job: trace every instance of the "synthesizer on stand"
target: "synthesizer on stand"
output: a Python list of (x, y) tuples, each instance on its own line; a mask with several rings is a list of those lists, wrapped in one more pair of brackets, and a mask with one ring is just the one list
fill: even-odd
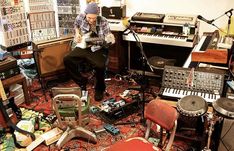
[[(135, 37), (131, 31), (132, 30), (136, 33), (139, 38), (139, 41), (146, 43), (160, 44), (167, 45), (186, 47), (192, 48), (195, 44), (197, 40), (197, 35), (198, 31), (197, 26), (197, 17), (195, 16), (186, 16), (186, 15), (178, 17), (178, 15), (173, 17), (172, 15), (169, 16), (162, 14), (146, 13), (138, 12), (131, 18), (130, 22), (130, 26), (131, 30), (129, 30), (124, 31), (123, 40), (130, 41), (136, 41)], [(184, 17), (183, 21), (180, 20)]]
[[(128, 28), (123, 32), (123, 40), (128, 41), (128, 69), (131, 71), (140, 73), (142, 69), (146, 70), (146, 75), (153, 76), (162, 76), (162, 70), (164, 65), (172, 65), (170, 64), (165, 64), (171, 60), (177, 60), (172, 63), (176, 66), (182, 66), (195, 45), (196, 45), (198, 38), (198, 24), (196, 16), (181, 15), (180, 17), (174, 17), (170, 14), (170, 22), (164, 22), (167, 17), (167, 14), (146, 13), (138, 12), (131, 17), (130, 24)], [(153, 70), (147, 66), (146, 68), (142, 66), (139, 62), (141, 55), (138, 44), (141, 43), (147, 59), (152, 60), (149, 64), (153, 66)], [(179, 55), (181, 59), (176, 59)], [(182, 22), (181, 18), (185, 18)], [(160, 57), (162, 59), (156, 59)], [(173, 23), (173, 18), (175, 19)], [(160, 61), (165, 60), (167, 61)]]
[(215, 73), (211, 72), (207, 72), (198, 70), (194, 70), (194, 69), (171, 66), (165, 66), (164, 69), (163, 77), (162, 82), (162, 86), (160, 90), (160, 94), (159, 95), (163, 98), (165, 98), (175, 100), (180, 99), (186, 96), (191, 95), (201, 96), (203, 98), (209, 103), (211, 103), (216, 100), (220, 98), (223, 90), (224, 82), (224, 74)]

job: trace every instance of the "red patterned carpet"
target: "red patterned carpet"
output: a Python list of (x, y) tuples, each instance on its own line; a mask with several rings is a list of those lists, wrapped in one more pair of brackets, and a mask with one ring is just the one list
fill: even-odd
[[(63, 150), (81, 150), (96, 151), (100, 151), (114, 143), (119, 140), (135, 136), (144, 136), (145, 131), (145, 127), (140, 123), (141, 116), (141, 112), (137, 112), (139, 113), (134, 113), (127, 117), (116, 121), (116, 123), (121, 122), (125, 123), (128, 122), (136, 121), (136, 124), (119, 125), (115, 126), (121, 131), (119, 135), (114, 136), (107, 132), (102, 133), (97, 135), (98, 141), (96, 144), (91, 143), (81, 139), (77, 138), (70, 141), (63, 147)], [(44, 95), (42, 90), (40, 89), (40, 85), (38, 80), (34, 80), (32, 86), (32, 90), (31, 95), (33, 102), (29, 105), (24, 105), (26, 104), (20, 105), (23, 107), (47, 114), (47, 115), (53, 113), (53, 111), (51, 108), (51, 98), (50, 89), (46, 90), (45, 95)], [(119, 95), (131, 85), (135, 85), (135, 83), (131, 81), (115, 79), (116, 78), (111, 78), (111, 80), (106, 81), (107, 88), (107, 92), (109, 96), (105, 95), (103, 101), (112, 98), (119, 99)], [(100, 116), (94, 115), (90, 113), (90, 120), (89, 124), (84, 127), (91, 131), (93, 131), (102, 128), (105, 122)], [(87, 87), (91, 101), (91, 106), (98, 106), (102, 102), (97, 102), (94, 100), (93, 85), (94, 82), (91, 79)], [(57, 150), (54, 144), (48, 146), (41, 144), (34, 150)], [(73, 87), (78, 86), (71, 80), (65, 83), (60, 83), (56, 86), (61, 87)], [(145, 96), (147, 102), (153, 99), (152, 95), (148, 93), (145, 93), (146, 97)], [(148, 90), (154, 93), (158, 92), (158, 87), (152, 87)]]
[[(75, 150), (84, 151), (101, 151), (112, 144), (122, 139), (125, 139), (131, 137), (137, 136), (144, 137), (145, 131), (146, 129), (144, 125), (141, 121), (142, 113), (139, 108), (138, 112), (134, 112), (128, 116), (119, 120), (116, 120), (115, 123), (123, 123), (136, 122), (136, 124), (116, 125), (116, 127), (120, 130), (120, 134), (114, 136), (107, 132), (106, 131), (97, 135), (98, 142), (95, 144), (81, 138), (77, 138), (73, 139), (64, 145), (61, 150), (71, 151)], [(51, 107), (51, 96), (50, 89), (48, 89), (43, 93), (40, 87), (38, 80), (34, 80), (32, 84), (30, 95), (32, 99), (31, 105), (22, 104), (21, 107), (29, 109), (43, 113), (46, 115), (48, 115), (54, 112)], [(112, 77), (110, 81), (106, 81), (107, 87), (107, 91), (110, 95), (104, 97), (103, 101), (112, 98), (119, 99), (119, 95), (131, 85), (137, 85), (133, 82), (128, 80), (120, 80)], [(102, 128), (106, 121), (97, 114), (90, 113), (89, 115), (90, 119), (89, 123), (84, 127), (88, 130), (92, 131)], [(159, 90), (157, 86), (150, 86), (150, 88), (146, 89), (145, 98), (145, 102), (148, 102), (153, 99)], [(98, 106), (102, 102), (97, 102), (94, 100), (93, 85), (94, 82), (91, 79), (87, 88), (91, 101), (91, 106)], [(54, 143), (48, 146), (43, 143), (34, 149), (36, 151), (58, 150)], [(184, 142), (180, 142), (175, 145), (173, 150), (182, 151), (188, 149), (188, 145)], [(71, 80), (64, 83), (58, 83), (57, 86), (60, 87), (71, 87), (78, 86)], [(154, 126), (155, 130), (157, 128)]]

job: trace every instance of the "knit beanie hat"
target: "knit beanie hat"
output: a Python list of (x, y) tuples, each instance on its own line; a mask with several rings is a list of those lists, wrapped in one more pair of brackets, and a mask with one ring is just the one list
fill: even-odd
[(94, 2), (90, 2), (92, 3), (87, 4), (87, 6), (84, 12), (87, 14), (98, 14), (98, 7), (96, 3)]

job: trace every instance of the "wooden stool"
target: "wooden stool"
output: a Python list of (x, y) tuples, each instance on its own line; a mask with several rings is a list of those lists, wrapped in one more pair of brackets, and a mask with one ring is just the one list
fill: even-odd
[(9, 78), (2, 81), (4, 88), (7, 88), (14, 84), (22, 84), (23, 91), (24, 93), (25, 103), (28, 105), (30, 103), (30, 99), (27, 85), (26, 79), (24, 75), (23, 74), (19, 74), (14, 76)]

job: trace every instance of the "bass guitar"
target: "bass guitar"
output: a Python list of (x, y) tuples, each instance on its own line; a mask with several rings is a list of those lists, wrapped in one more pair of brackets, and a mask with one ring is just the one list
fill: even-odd
[(16, 124), (20, 118), (21, 118), (22, 114), (20, 110), (14, 102), (14, 97), (12, 97), (9, 99), (7, 98), (1, 79), (0, 81), (0, 97), (1, 95), (0, 102), (0, 123), (4, 128), (8, 128), (8, 127), (25, 135), (29, 135), (32, 139), (33, 140), (35, 140), (35, 135), (32, 133), (21, 129), (16, 126)]

